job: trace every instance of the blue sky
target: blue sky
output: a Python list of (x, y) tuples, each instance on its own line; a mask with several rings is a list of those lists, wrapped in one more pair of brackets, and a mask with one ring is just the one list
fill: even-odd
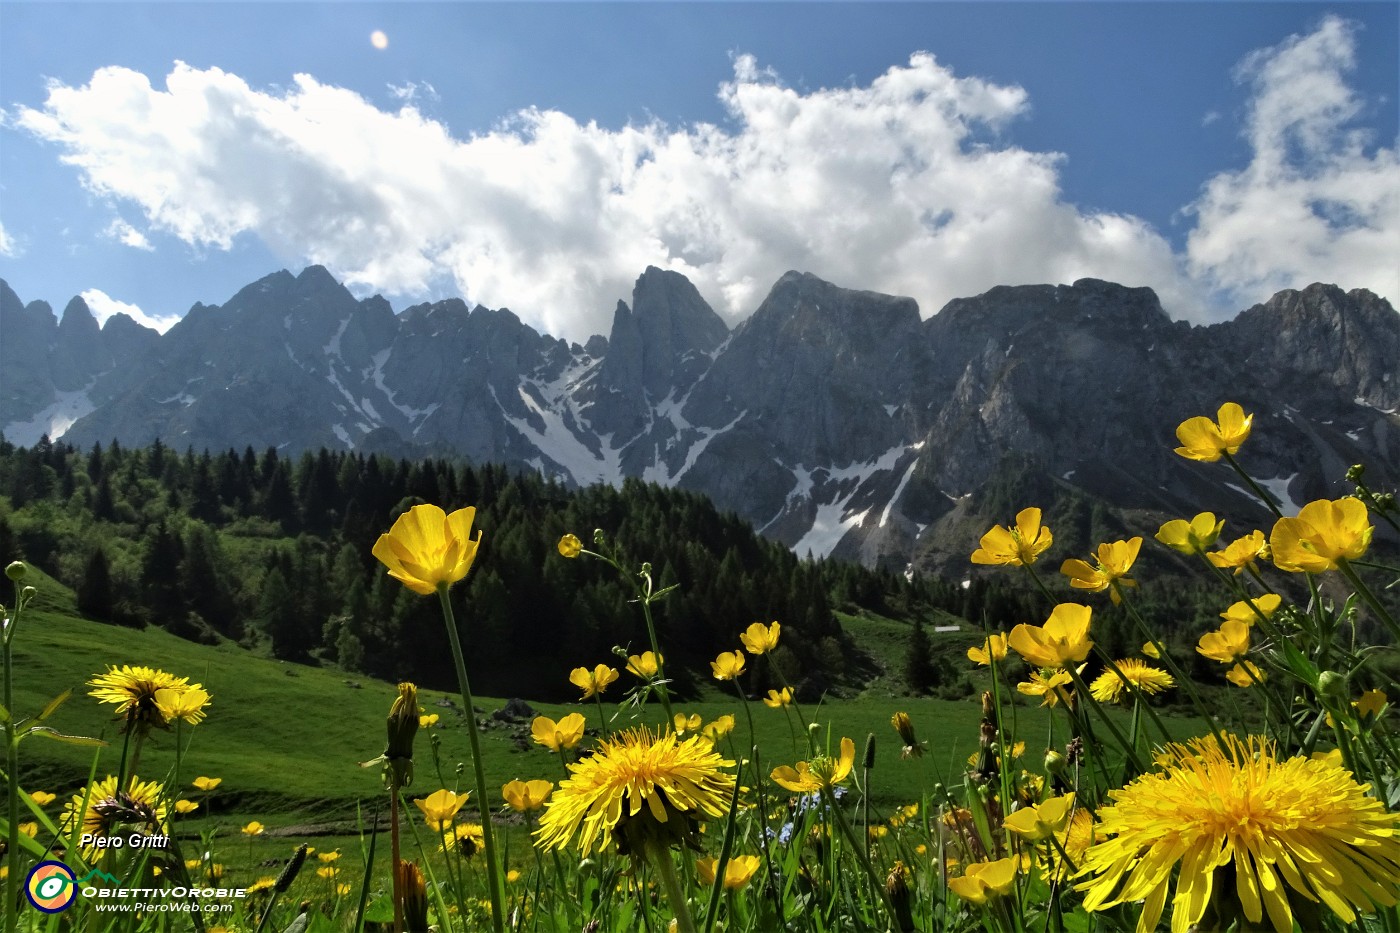
[(1287, 288), (1323, 279), (1400, 299), (1400, 171), (1396, 159), (1400, 19), (1396, 3), (701, 3), (85, 4), (0, 2), (0, 273), (25, 301), (86, 295), (100, 317), (124, 308), (166, 327), (196, 301), (216, 303), (271, 270), (322, 261), (359, 294), (384, 293), (396, 306), (454, 295), (512, 310), (539, 329), (577, 340), (607, 329), (613, 305), (648, 263), (680, 270), (732, 321), (752, 311), (781, 272), (797, 267), (844, 285), (915, 296), (926, 315), (950, 299), (1000, 285), (1099, 277), (1155, 288), (1175, 317), (1213, 321)]

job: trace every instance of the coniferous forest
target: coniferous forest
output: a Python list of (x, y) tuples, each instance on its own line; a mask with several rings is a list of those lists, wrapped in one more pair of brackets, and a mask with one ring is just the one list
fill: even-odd
[[(441, 624), (436, 601), (415, 596), (386, 576), (370, 550), (400, 512), (426, 501), (452, 509), (474, 504), (483, 547), (458, 609), (473, 678), (487, 694), (566, 700), (574, 691), (566, 679), (573, 666), (619, 662), (614, 647), (640, 652), (647, 639), (629, 587), (599, 561), (565, 561), (555, 551), (559, 536), (571, 531), (588, 543), (601, 528), (628, 568), (651, 562), (658, 587), (679, 584), (658, 611), (681, 695), (708, 676), (708, 663), (750, 622), (779, 620), (790, 633), (778, 655), (791, 683), (812, 700), (829, 690), (858, 689), (871, 671), (860, 644), (844, 631), (836, 613), (866, 610), (910, 623), (908, 645), (896, 679), (912, 692), (955, 697), (969, 690), (960, 653), (984, 628), (1003, 630), (1034, 617), (1034, 597), (1023, 589), (978, 575), (970, 583), (877, 571), (844, 562), (804, 560), (757, 535), (739, 517), (719, 512), (701, 495), (629, 479), (623, 486), (571, 489), (536, 475), (439, 459), (413, 461), (324, 449), (292, 458), (266, 451), (179, 452), (159, 442), (131, 450), (114, 443), (81, 450), (45, 439), (28, 449), (0, 441), (0, 555), (29, 561), (74, 589), (85, 616), (120, 626), (156, 625), (189, 640), (211, 643), (227, 640), (289, 662), (336, 666), (352, 674), (450, 686), (454, 677), (448, 657), (434, 649)], [(1168, 631), (1194, 632), (1214, 611), (1193, 588), (1170, 585), (1145, 591), (1144, 610)], [(969, 636), (934, 650), (925, 628), (939, 621), (962, 623)], [(1130, 652), (1129, 634), (1101, 608), (1101, 637)]]

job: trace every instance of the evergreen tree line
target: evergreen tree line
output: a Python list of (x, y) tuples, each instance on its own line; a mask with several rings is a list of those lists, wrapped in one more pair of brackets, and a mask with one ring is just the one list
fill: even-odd
[(161, 443), (127, 450), (115, 442), (83, 451), (44, 439), (30, 449), (0, 441), (0, 556), (26, 559), (73, 587), (85, 616), (129, 626), (157, 625), (183, 637), (211, 643), (229, 639), (289, 661), (337, 665), (349, 672), (448, 688), (456, 681), (445, 651), (437, 600), (415, 596), (385, 574), (370, 549), (399, 513), (422, 501), (452, 509), (475, 504), (484, 542), (473, 573), (453, 591), (473, 677), (485, 692), (545, 699), (569, 697), (568, 672), (576, 666), (623, 665), (613, 646), (637, 653), (648, 647), (644, 626), (630, 587), (601, 561), (559, 557), (555, 545), (565, 531), (591, 542), (594, 529), (602, 529), (630, 569), (651, 562), (658, 586), (679, 585), (657, 609), (662, 638), (681, 689), (709, 675), (708, 662), (718, 651), (738, 648), (738, 633), (753, 621), (781, 621), (787, 634), (775, 657), (789, 679), (813, 695), (856, 677), (858, 652), (841, 628), (832, 608), (902, 615), (941, 610), (972, 619), (1015, 615), (1021, 603), (982, 581), (970, 589), (932, 578), (910, 578), (843, 563), (799, 560), (790, 550), (759, 537), (737, 515), (720, 513), (701, 495), (630, 480), (619, 489), (600, 485), (577, 491), (532, 474), (434, 459), (415, 461), (323, 449), (291, 459), (275, 451), (178, 452)]

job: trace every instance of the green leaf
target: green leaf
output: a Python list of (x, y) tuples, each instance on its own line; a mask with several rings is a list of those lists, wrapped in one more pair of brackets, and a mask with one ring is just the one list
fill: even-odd
[(104, 747), (110, 744), (106, 741), (92, 737), (68, 735), (51, 728), (43, 726), (34, 726), (29, 730), (31, 734), (67, 744), (89, 747)]
[(54, 698), (49, 703), (39, 715), (36, 720), (41, 722), (45, 720), (68, 700), (72, 694), (72, 689), (70, 688)]

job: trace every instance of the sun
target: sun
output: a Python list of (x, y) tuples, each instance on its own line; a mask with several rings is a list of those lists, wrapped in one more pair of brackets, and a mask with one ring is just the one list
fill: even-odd
[(370, 35), (370, 42), (373, 47), (380, 50), (384, 50), (388, 47), (389, 41), (386, 33), (381, 30), (375, 30)]

